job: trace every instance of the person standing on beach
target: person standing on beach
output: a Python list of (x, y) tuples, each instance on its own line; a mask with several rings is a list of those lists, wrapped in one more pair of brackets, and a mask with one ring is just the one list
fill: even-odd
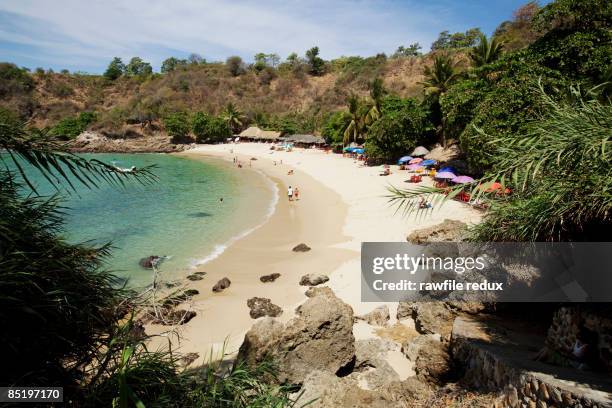
[(289, 186), (287, 192), (288, 197), (289, 201), (293, 201), (293, 194), (294, 194), (293, 190), (291, 186)]
[(297, 186), (296, 186), (294, 190), (294, 194), (293, 194), (296, 201), (299, 200), (299, 190)]

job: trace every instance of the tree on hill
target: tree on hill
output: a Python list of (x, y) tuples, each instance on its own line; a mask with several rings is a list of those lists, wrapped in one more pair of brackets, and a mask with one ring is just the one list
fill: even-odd
[(476, 45), (479, 38), (482, 33), (479, 28), (472, 28), (463, 33), (461, 32), (450, 34), (449, 31), (444, 31), (440, 33), (438, 39), (432, 43), (431, 48), (432, 51), (446, 49), (451, 49), (472, 47)]
[(399, 46), (396, 51), (393, 55), (392, 58), (405, 57), (416, 56), (421, 55), (420, 51), (423, 47), (418, 42), (414, 43), (413, 43), (406, 47), (402, 46)]
[(195, 53), (191, 53), (188, 58), (188, 61), (193, 65), (197, 65), (201, 64), (206, 63), (206, 60), (199, 54)]
[(230, 74), (235, 77), (240, 75), (245, 72), (245, 70), (244, 63), (241, 57), (237, 56), (231, 56), (227, 58), (226, 63), (227, 68)]
[(503, 49), (503, 43), (499, 42), (494, 36), (490, 41), (484, 34), (481, 34), (479, 44), (470, 50), (469, 56), (474, 67), (480, 67), (492, 63), (500, 57)]
[(150, 63), (144, 61), (139, 57), (133, 57), (130, 61), (125, 68), (126, 75), (131, 76), (146, 76), (152, 74), (152, 68)]
[(178, 59), (174, 57), (169, 57), (163, 61), (161, 67), (161, 71), (162, 73), (166, 73), (171, 72), (175, 70), (179, 67), (183, 67), (187, 65), (187, 60), (182, 59)]
[(343, 134), (343, 144), (347, 145), (353, 142), (358, 142), (362, 141), (364, 132), (366, 127), (365, 118), (365, 112), (363, 112), (363, 106), (358, 96), (354, 94), (352, 94), (348, 97), (347, 102), (351, 119)]
[(105, 77), (111, 80), (115, 80), (124, 74), (126, 69), (125, 65), (119, 57), (115, 57), (109, 64), (104, 74)]
[(309, 73), (316, 76), (324, 74), (325, 61), (319, 57), (319, 48), (316, 46), (306, 51), (306, 58), (309, 69)]
[(383, 98), (387, 92), (384, 86), (382, 78), (375, 78), (369, 85), (370, 96), (372, 100), (372, 105), (365, 117), (365, 122), (369, 125), (373, 123), (380, 118), (381, 114), (381, 103)]

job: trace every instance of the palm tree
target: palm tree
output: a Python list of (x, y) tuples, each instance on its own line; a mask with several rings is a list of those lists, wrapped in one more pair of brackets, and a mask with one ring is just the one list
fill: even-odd
[(347, 127), (344, 132), (343, 143), (346, 145), (352, 141), (356, 141), (360, 139), (365, 126), (365, 118), (361, 111), (360, 101), (357, 95), (352, 94), (348, 97), (347, 102), (350, 114), (352, 119)]
[(460, 73), (456, 69), (455, 65), (452, 60), (448, 55), (439, 55), (435, 57), (433, 67), (425, 67), (424, 74), (426, 79), (419, 83), (425, 87), (425, 93), (429, 95), (440, 95), (445, 93), (452, 84), (460, 77)]
[(365, 117), (365, 123), (369, 125), (373, 123), (380, 118), (381, 114), (381, 107), (382, 99), (386, 93), (383, 82), (381, 78), (376, 78), (369, 84), (370, 90), (370, 96), (372, 100), (372, 106), (369, 110)]
[(424, 71), (425, 80), (419, 83), (424, 86), (425, 94), (433, 99), (432, 107), (438, 110), (442, 122), (438, 124), (437, 129), (442, 146), (446, 146), (446, 139), (444, 130), (445, 126), (445, 121), (444, 116), (441, 112), (441, 108), (439, 102), (439, 97), (443, 95), (453, 83), (460, 79), (461, 73), (456, 68), (451, 58), (447, 55), (439, 55), (434, 58), (434, 63), (432, 67), (426, 67)]
[(228, 102), (222, 115), (223, 118), (226, 122), (231, 131), (234, 132), (241, 129), (243, 125), (244, 115), (232, 102)]
[(478, 45), (472, 48), (469, 55), (472, 61), (473, 67), (480, 67), (493, 62), (499, 58), (502, 52), (504, 44), (493, 37), (490, 42), (484, 34), (480, 34), (480, 41)]

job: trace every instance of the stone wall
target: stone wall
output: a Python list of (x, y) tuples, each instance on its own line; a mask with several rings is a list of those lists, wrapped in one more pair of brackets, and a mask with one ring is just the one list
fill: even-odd
[(596, 354), (602, 367), (612, 373), (612, 312), (608, 306), (586, 305), (580, 306), (570, 306), (560, 308), (555, 314), (551, 325), (548, 331), (546, 342), (549, 347), (562, 353), (563, 354), (570, 355), (581, 327), (582, 327), (596, 334), (597, 341), (596, 348)]
[(529, 359), (526, 355), (523, 360), (507, 351), (507, 347), (499, 346), (489, 343), (486, 334), (479, 330), (479, 326), (470, 321), (460, 317), (455, 320), (450, 346), (452, 356), (465, 370), (463, 378), (466, 383), (483, 390), (499, 392), (499, 397), (495, 405), (496, 408), (599, 408), (612, 407), (612, 401), (610, 392), (575, 385), (568, 381), (561, 380), (554, 375), (547, 374), (524, 368), (521, 364)]

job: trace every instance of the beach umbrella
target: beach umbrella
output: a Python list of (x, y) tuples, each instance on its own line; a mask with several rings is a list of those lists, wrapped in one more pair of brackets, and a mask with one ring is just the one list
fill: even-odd
[(360, 154), (364, 154), (364, 149), (362, 148), (355, 148), (354, 150), (353, 148), (353, 153)]
[(411, 160), (410, 159), (409, 164), (414, 164), (419, 163), (423, 161), (423, 159), (419, 158), (415, 158)]
[(452, 181), (452, 182), (460, 184), (464, 184), (473, 182), (475, 180), (471, 177), (467, 176), (458, 176), (450, 180)]
[(432, 166), (438, 163), (434, 160), (428, 159), (430, 160), (425, 160), (419, 163), (423, 166)]
[(493, 192), (502, 192), (506, 194), (510, 193), (512, 191), (508, 188), (504, 189), (501, 183), (497, 182), (492, 182), (494, 183), (486, 183), (481, 185), (480, 184), (478, 188), (485, 191), (490, 193)]
[(423, 156), (429, 153), (429, 150), (422, 146), (417, 146), (411, 154), (413, 156)]
[(410, 164), (407, 168), (408, 170), (415, 171), (421, 168), (423, 168), (424, 167), (418, 164)]
[(342, 150), (345, 152), (353, 152), (355, 148), (356, 147), (346, 147)]
[(408, 162), (414, 158), (411, 156), (404, 156), (402, 157), (398, 160), (398, 163), (403, 163)]
[(453, 173), (448, 171), (440, 171), (436, 173), (435, 178), (440, 179), (450, 180), (455, 178), (457, 176)]
[(447, 166), (440, 168), (439, 172), (447, 172), (456, 173), (456, 171), (453, 167)]

